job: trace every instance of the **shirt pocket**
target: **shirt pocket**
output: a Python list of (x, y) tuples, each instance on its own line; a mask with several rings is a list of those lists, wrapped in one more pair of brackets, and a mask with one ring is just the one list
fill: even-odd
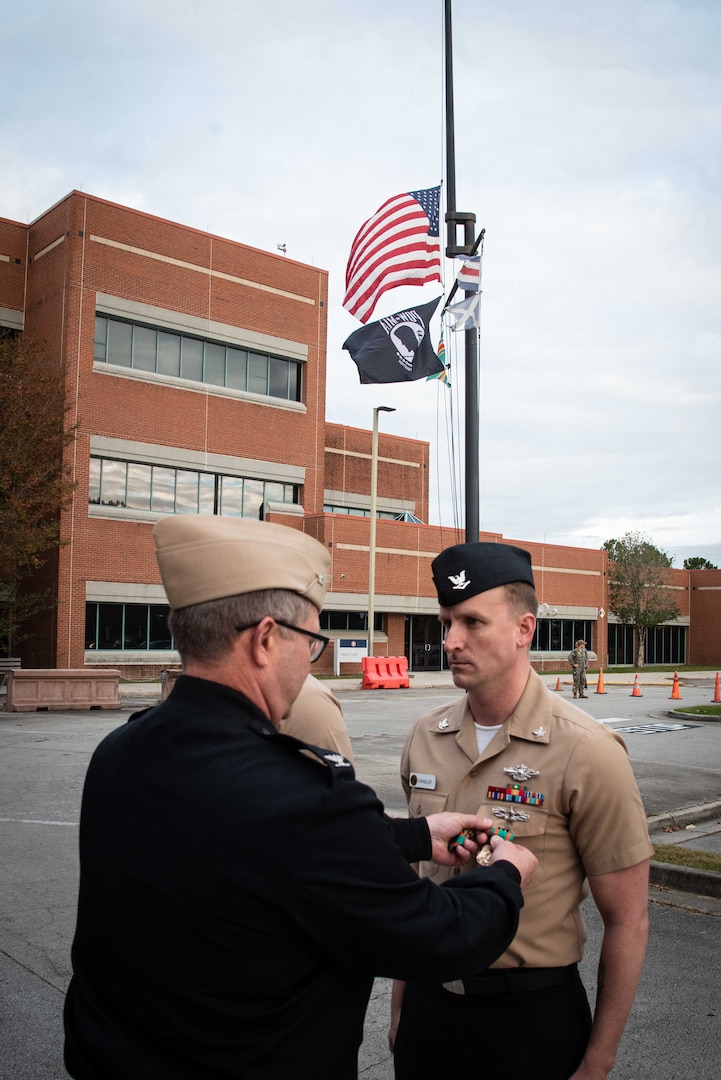
[(531, 889), (539, 885), (544, 879), (544, 860), (547, 829), (549, 821), (549, 815), (546, 809), (534, 806), (518, 808), (519, 812), (528, 813), (528, 821), (509, 820), (496, 816), (494, 810), (499, 810), (499, 801), (484, 801), (478, 811), (478, 816), (492, 818), (495, 828), (506, 829), (514, 835), (514, 842), (518, 842), (529, 849), (539, 861), (534, 877)]
[(439, 791), (414, 788), (411, 792), (408, 802), (410, 817), (427, 816), (445, 811), (447, 807), (448, 793)]

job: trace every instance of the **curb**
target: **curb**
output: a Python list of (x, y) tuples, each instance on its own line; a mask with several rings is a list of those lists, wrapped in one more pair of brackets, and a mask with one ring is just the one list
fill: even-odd
[[(660, 885), (679, 891), (721, 899), (721, 873), (680, 866), (651, 860), (649, 874), (650, 885)], [(721, 801), (687, 807), (647, 818), (649, 833), (657, 832), (667, 826), (681, 827), (700, 821), (709, 820), (721, 814)]]
[(705, 723), (708, 722), (713, 723), (717, 723), (721, 721), (721, 716), (710, 715), (706, 714), (696, 714), (683, 712), (679, 710), (668, 710), (668, 716), (678, 719), (682, 719)]
[(676, 891), (711, 897), (721, 899), (721, 873), (699, 870), (694, 868), (677, 866), (652, 860), (650, 864), (649, 877), (649, 884), (657, 886), (665, 886)]
[(695, 805), (663, 813), (647, 818), (647, 822), (650, 834), (660, 830), (667, 826), (681, 827), (700, 821), (705, 821), (717, 816), (721, 816), (721, 800), (713, 802)]

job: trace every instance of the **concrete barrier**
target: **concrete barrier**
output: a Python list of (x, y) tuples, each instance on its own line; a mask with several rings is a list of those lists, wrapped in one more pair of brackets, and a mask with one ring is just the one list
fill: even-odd
[(117, 669), (90, 668), (86, 669), (24, 669), (8, 671), (6, 678), (6, 695), (4, 712), (23, 712), (94, 709), (113, 710), (121, 708), (118, 689), (120, 673)]

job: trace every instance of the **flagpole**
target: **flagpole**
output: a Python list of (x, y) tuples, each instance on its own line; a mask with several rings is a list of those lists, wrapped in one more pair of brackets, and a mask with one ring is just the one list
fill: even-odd
[[(455, 142), (452, 52), (452, 23), (451, 0), (445, 0), (445, 103), (446, 125), (446, 212), (447, 234), (446, 258), (451, 259), (458, 255), (471, 255), (475, 249), (475, 214), (456, 210)], [(479, 422), (478, 336), (476, 328), (464, 330), (465, 362), (465, 498), (466, 542), (478, 542), (480, 527)], [(457, 229), (462, 224), (464, 229), (463, 245), (458, 244)], [(465, 298), (474, 294), (464, 289)]]
[(378, 406), (373, 409), (371, 465), (370, 527), (369, 538), (368, 610), (368, 657), (373, 656), (374, 646), (375, 597), (376, 532), (377, 516), (377, 483), (378, 461), (378, 418), (380, 412), (391, 412), (396, 411), (394, 407)]

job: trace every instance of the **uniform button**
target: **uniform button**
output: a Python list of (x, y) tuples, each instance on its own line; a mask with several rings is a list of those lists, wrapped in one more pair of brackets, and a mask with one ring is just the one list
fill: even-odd
[(476, 769), (472, 769), (469, 774), (470, 778), (475, 778), (478, 774), (478, 770)]
[(458, 867), (454, 867), (453, 870), (453, 875), (456, 876), (460, 874), (462, 870)]

